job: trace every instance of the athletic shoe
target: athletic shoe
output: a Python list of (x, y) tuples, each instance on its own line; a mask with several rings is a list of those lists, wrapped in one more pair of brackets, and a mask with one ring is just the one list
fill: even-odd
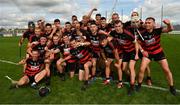
[(170, 87), (170, 93), (175, 96), (177, 95), (176, 89), (174, 87)]
[(110, 79), (107, 79), (103, 81), (103, 84), (106, 85), (110, 84)]
[(18, 88), (19, 88), (17, 84), (18, 82), (19, 81), (11, 80), (11, 84), (9, 89)]
[(83, 86), (81, 88), (82, 91), (86, 91), (87, 87), (88, 89), (88, 84), (83, 84)]
[(132, 96), (134, 92), (134, 89), (130, 88), (128, 91), (128, 96)]
[(91, 77), (89, 81), (90, 84), (96, 80), (96, 77)]
[(31, 86), (33, 89), (37, 89), (38, 88), (36, 83), (34, 81), (31, 85)]
[(63, 81), (65, 81), (65, 76), (60, 76), (60, 80)]
[(136, 91), (139, 92), (140, 92), (141, 88), (141, 85), (136, 85)]
[(147, 79), (146, 82), (146, 83), (148, 86), (152, 86), (152, 82), (151, 79)]
[(123, 82), (118, 82), (117, 87), (118, 89), (119, 87), (119, 89), (123, 87)]
[(50, 79), (46, 79), (45, 83), (47, 87), (48, 86), (50, 85)]

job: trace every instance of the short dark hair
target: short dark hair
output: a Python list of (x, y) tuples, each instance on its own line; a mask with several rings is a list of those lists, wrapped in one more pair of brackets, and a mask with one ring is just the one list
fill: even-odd
[(123, 24), (121, 20), (117, 20), (113, 23), (115, 24), (119, 24), (119, 23)]
[(155, 18), (151, 17), (147, 17), (149, 18), (146, 18), (146, 20), (153, 20), (155, 23)]
[(101, 20), (106, 20), (106, 18), (105, 17), (101, 17)]
[(32, 49), (31, 53), (32, 52), (38, 52), (38, 53), (40, 52), (36, 49)]
[(40, 40), (42, 37), (47, 39), (48, 38), (44, 35), (42, 35), (41, 37), (40, 35)]
[(139, 13), (135, 11), (134, 10), (131, 14), (131, 17), (133, 13), (136, 13), (138, 17), (139, 15)]
[(55, 19), (54, 22), (60, 22), (60, 20), (59, 19)]
[(102, 15), (98, 13), (97, 15), (96, 13), (96, 16), (100, 16)]
[(119, 16), (119, 14), (118, 13), (114, 13), (111, 15), (115, 15)]
[(94, 20), (90, 20), (92, 21), (89, 21), (90, 25), (97, 25), (95, 21)]
[(107, 36), (105, 35), (101, 35), (100, 34), (99, 39), (100, 42), (104, 40), (105, 39), (107, 39)]
[(70, 42), (75, 41), (77, 40), (73, 37), (70, 39)]
[(72, 17), (76, 17), (77, 19), (77, 16), (76, 15), (72, 15)]
[(53, 26), (49, 23), (46, 23), (45, 26), (47, 27), (48, 26), (52, 27)]
[(71, 26), (71, 23), (69, 22), (64, 23), (66, 24), (70, 24)]

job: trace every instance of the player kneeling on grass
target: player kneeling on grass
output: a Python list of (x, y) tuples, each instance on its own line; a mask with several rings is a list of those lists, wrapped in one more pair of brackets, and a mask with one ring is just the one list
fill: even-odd
[(77, 62), (77, 58), (72, 56), (68, 60), (65, 61), (67, 62), (61, 62), (66, 58), (67, 59), (66, 56), (67, 58), (70, 54), (71, 56), (70, 51), (70, 40), (68, 36), (69, 35), (64, 35), (62, 40), (63, 40), (62, 44), (61, 45), (61, 52), (63, 56), (62, 58), (61, 58), (56, 62), (57, 70), (62, 73), (66, 71), (64, 71), (65, 67), (68, 71), (69, 69), (70, 74), (70, 77), (73, 78), (74, 77), (74, 73), (76, 68), (77, 63), (75, 62)]
[(105, 69), (106, 80), (104, 81), (104, 85), (106, 85), (110, 83), (110, 66), (114, 58), (116, 60), (115, 64), (114, 64), (118, 71), (118, 75), (119, 81), (117, 85), (118, 88), (122, 88), (123, 84), (122, 83), (122, 74), (121, 65), (122, 59), (119, 58), (119, 56), (118, 49), (117, 49), (119, 45), (118, 45), (115, 43), (113, 42), (117, 42), (116, 41), (112, 39), (108, 41), (107, 36), (103, 35), (100, 36), (101, 52), (102, 56), (105, 61), (106, 68)]
[[(61, 62), (59, 59), (59, 63), (60, 61), (61, 63), (70, 59), (73, 57), (74, 57), (78, 58), (76, 59), (79, 60), (79, 78), (80, 82), (82, 80), (84, 80), (84, 83), (81, 89), (83, 90), (87, 90), (85, 89), (87, 88), (89, 83), (88, 84), (89, 76), (89, 69), (92, 65), (91, 58), (92, 60), (92, 56), (88, 49), (90, 47), (88, 47), (90, 44), (90, 42), (79, 42), (77, 41), (73, 38), (71, 38), (70, 41), (70, 47), (71, 45), (70, 54), (72, 54), (68, 56), (61, 60)], [(83, 70), (84, 70), (84, 73), (80, 71)]]
[(176, 90), (174, 87), (173, 81), (173, 77), (170, 69), (168, 65), (168, 62), (166, 58), (163, 50), (161, 46), (160, 45), (160, 39), (161, 33), (168, 32), (172, 31), (173, 27), (168, 19), (167, 19), (163, 21), (167, 26), (166, 28), (154, 28), (155, 24), (155, 19), (152, 17), (148, 17), (145, 22), (145, 27), (146, 27), (145, 31), (142, 32), (142, 35), (144, 39), (144, 41), (140, 40), (141, 46), (142, 46), (141, 49), (142, 54), (145, 55), (147, 55), (142, 58), (138, 80), (138, 85), (137, 89), (138, 91), (141, 87), (141, 86), (144, 76), (145, 68), (146, 70), (147, 66), (153, 59), (158, 62), (161, 66), (166, 76), (168, 83), (170, 87), (170, 91), (173, 95), (177, 95)]
[(22, 78), (21, 77), (19, 81), (12, 81), (12, 87), (16, 87), (17, 88), (18, 86), (22, 86), (27, 84), (30, 83), (32, 88), (37, 88), (37, 83), (45, 77), (47, 73), (45, 69), (44, 71), (44, 61), (43, 59), (39, 59), (39, 52), (36, 50), (32, 50), (32, 57), (31, 57), (27, 59), (25, 64), (26, 66), (24, 73), (24, 76)]

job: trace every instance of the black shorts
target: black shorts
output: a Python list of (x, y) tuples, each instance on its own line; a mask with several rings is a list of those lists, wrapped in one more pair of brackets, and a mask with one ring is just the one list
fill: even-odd
[(120, 53), (119, 56), (120, 59), (123, 59), (123, 53)]
[(113, 53), (111, 54), (105, 53), (106, 58), (109, 58), (114, 59), (115, 58)]
[(166, 59), (165, 55), (163, 51), (159, 52), (161, 53), (155, 54), (149, 54), (149, 57), (147, 57), (151, 60), (158, 61), (165, 59)]
[(31, 76), (27, 75), (29, 79), (29, 83), (31, 84), (31, 83), (35, 82), (35, 76)]
[(80, 70), (84, 70), (84, 64), (79, 64), (78, 67)]
[(71, 72), (75, 71), (76, 67), (77, 64), (75, 63), (70, 63), (66, 62), (66, 70)]
[(135, 60), (135, 51), (131, 51), (133, 52), (127, 52), (129, 53), (125, 52), (123, 54), (123, 62), (129, 62), (131, 60)]
[(139, 59), (142, 59), (143, 55), (139, 50), (138, 57), (139, 55)]
[(92, 52), (92, 58), (99, 58), (100, 53), (98, 56), (98, 53)]

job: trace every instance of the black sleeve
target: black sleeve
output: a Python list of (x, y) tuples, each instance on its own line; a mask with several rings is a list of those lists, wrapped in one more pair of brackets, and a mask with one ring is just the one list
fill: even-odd
[(129, 28), (131, 25), (131, 21), (126, 21), (128, 22), (123, 23), (123, 27), (125, 28)]
[(26, 64), (29, 64), (31, 61), (29, 58), (26, 60)]
[(28, 34), (27, 31), (23, 33), (23, 38), (27, 38), (28, 37), (27, 34)]
[(112, 36), (114, 36), (114, 32), (112, 30), (109, 35)]
[(162, 27), (154, 29), (155, 35), (161, 35), (162, 31), (163, 28)]
[(44, 59), (39, 59), (40, 64), (44, 64)]

